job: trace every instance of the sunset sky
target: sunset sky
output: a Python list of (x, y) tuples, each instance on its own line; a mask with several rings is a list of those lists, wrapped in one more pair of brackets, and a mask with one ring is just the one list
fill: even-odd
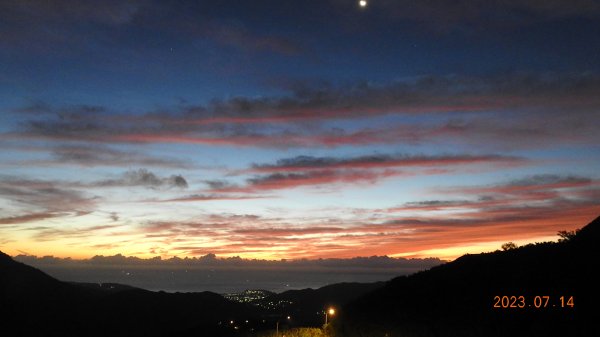
[(556, 231), (580, 228), (600, 214), (600, 2), (592, 0), (558, 1), (428, 1), (370, 0), (364, 9), (355, 0), (249, 1), (123, 1), (11, 0), (0, 2), (0, 250), (12, 255), (25, 254), (79, 258), (120, 254), (139, 257), (232, 256), (263, 259), (336, 258), (370, 256), (455, 258), (463, 254), (494, 250), (507, 240), (520, 244), (556, 239)]

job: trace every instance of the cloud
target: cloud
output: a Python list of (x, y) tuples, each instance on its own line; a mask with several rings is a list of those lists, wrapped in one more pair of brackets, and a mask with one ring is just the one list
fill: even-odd
[(153, 200), (146, 200), (143, 202), (196, 202), (211, 201), (234, 200), (246, 200), (255, 199), (268, 198), (268, 196), (256, 195), (242, 195), (220, 194), (216, 194), (194, 194), (176, 198), (169, 199)]
[(252, 173), (261, 174), (248, 179), (245, 186), (234, 185), (223, 181), (208, 182), (212, 192), (251, 192), (292, 188), (303, 186), (312, 186), (327, 185), (339, 183), (362, 184), (366, 183), (373, 184), (383, 179), (400, 176), (431, 175), (448, 173), (460, 167), (469, 166), (474, 169), (487, 166), (496, 169), (500, 167), (512, 167), (526, 164), (528, 160), (518, 157), (492, 154), (486, 155), (436, 155), (432, 156), (420, 155), (396, 155), (375, 154), (351, 157), (325, 157), (301, 156), (279, 159), (275, 164), (253, 164), (250, 169), (238, 171), (238, 174)]
[[(97, 197), (90, 197), (79, 191), (63, 185), (59, 182), (40, 180), (25, 179), (12, 177), (0, 177), (0, 199), (4, 199), (9, 201), (16, 206), (13, 209), (14, 216), (7, 214), (0, 219), (0, 224), (17, 224), (35, 222), (47, 219), (72, 216), (77, 217), (86, 215), (96, 208)], [(26, 210), (19, 213), (20, 208)]]
[(119, 216), (117, 212), (112, 212), (109, 214), (109, 218), (114, 222), (116, 222), (120, 220)]
[(49, 212), (70, 212), (74, 211), (81, 212), (85, 212), (94, 208), (97, 200), (93, 197), (87, 197), (80, 191), (66, 187), (62, 187), (60, 182), (27, 179), (8, 177), (2, 177), (0, 180), (0, 196), (19, 204), (23, 204), (37, 208), (44, 209)]
[(467, 187), (460, 187), (449, 189), (448, 192), (453, 192), (460, 191), (466, 193), (470, 193), (509, 195), (519, 194), (524, 195), (542, 196), (546, 193), (559, 193), (562, 189), (583, 188), (591, 188), (598, 187), (600, 183), (587, 177), (558, 175), (550, 174), (539, 174), (530, 176), (520, 179), (513, 180), (503, 184), (487, 186)]
[[(89, 239), (91, 240), (99, 235), (99, 232), (109, 230), (120, 228), (122, 225), (99, 225), (95, 226), (70, 228), (45, 228), (33, 231), (32, 239), (39, 242), (60, 240), (67, 239)], [(111, 233), (110, 236), (116, 236), (116, 233)]]
[(233, 187), (237, 186), (225, 180), (207, 180), (203, 182), (212, 190), (219, 190), (232, 187)]
[(544, 189), (543, 184), (539, 184), (539, 189), (533, 193), (509, 194), (466, 194), (458, 188), (454, 192), (454, 199), (415, 202), (388, 209), (373, 210), (349, 217), (332, 219), (307, 216), (299, 219), (288, 218), (207, 216), (181, 222), (175, 221), (151, 222), (140, 228), (148, 240), (152, 240), (171, 253), (193, 256), (206, 254), (210, 252), (223, 255), (246, 254), (266, 254), (270, 256), (307, 257), (329, 256), (350, 257), (354, 255), (403, 254), (426, 257), (427, 251), (434, 249), (441, 250), (480, 244), (487, 242), (524, 240), (555, 235), (556, 231), (579, 227), (596, 217), (600, 209), (597, 203), (600, 187), (592, 185), (582, 186), (566, 189), (561, 187), (550, 196), (538, 191)]
[(120, 179), (112, 179), (97, 181), (89, 185), (103, 187), (137, 186), (155, 189), (158, 188), (179, 188), (184, 189), (188, 187), (188, 183), (184, 177), (180, 175), (171, 175), (170, 177), (162, 178), (157, 176), (146, 169), (140, 169), (136, 170), (131, 170), (124, 173)]
[[(180, 291), (214, 291), (220, 293), (229, 293), (233, 291), (243, 291), (237, 287), (247, 287), (248, 283), (241, 282), (237, 284), (231, 280), (246, 280), (251, 279), (255, 286), (266, 287), (270, 290), (278, 292), (298, 288), (319, 287), (338, 282), (340, 277), (357, 282), (370, 282), (381, 281), (431, 268), (445, 262), (438, 259), (417, 259), (395, 258), (384, 256), (356, 257), (348, 259), (322, 259), (276, 260), (246, 259), (238, 257), (223, 257), (210, 253), (200, 256), (182, 258), (176, 257), (167, 257), (141, 258), (119, 254), (106, 256), (98, 255), (88, 259), (65, 259), (52, 256), (40, 257), (22, 254), (14, 257), (15, 260), (36, 267), (60, 279), (69, 279), (81, 282), (116, 282), (153, 290)], [(301, 281), (297, 276), (302, 273)]]
[(593, 94), (600, 86), (600, 80), (596, 74), (551, 73), (541, 74), (522, 74), (515, 73), (498, 76), (478, 77), (456, 76), (425, 76), (382, 84), (359, 82), (351, 85), (337, 86), (309, 83), (292, 86), (292, 94), (284, 97), (265, 97), (253, 98), (235, 97), (226, 101), (216, 100), (206, 107), (189, 107), (187, 113), (198, 118), (219, 117), (221, 121), (227, 121), (227, 117), (231, 118), (230, 122), (234, 123), (241, 117), (241, 123), (253, 118), (267, 122), (313, 119), (330, 119), (392, 114), (435, 113), (453, 111), (478, 111), (514, 108), (528, 108), (541, 107), (554, 108), (568, 105), (582, 109), (596, 107), (600, 101)]
[[(15, 224), (33, 222), (53, 218), (73, 216), (84, 216), (95, 210), (100, 199), (98, 196), (88, 196), (83, 190), (89, 191), (94, 188), (103, 187), (113, 187), (138, 186), (152, 189), (171, 188), (184, 189), (188, 187), (186, 179), (179, 175), (172, 175), (168, 177), (160, 177), (145, 169), (126, 171), (119, 179), (110, 179), (88, 182), (32, 179), (6, 176), (0, 177), (0, 198), (7, 200), (15, 205), (13, 215), (8, 214), (0, 219), (0, 224)], [(118, 221), (119, 217), (116, 213), (112, 212), (109, 217), (114, 221)], [(18, 214), (18, 209), (26, 210)]]
[(17, 224), (31, 222), (35, 221), (64, 216), (66, 214), (54, 212), (39, 212), (37, 213), (33, 213), (15, 216), (9, 217), (0, 218), (0, 225), (13, 224)]
[(404, 173), (398, 171), (386, 170), (382, 172), (362, 171), (355, 170), (351, 171), (321, 170), (299, 173), (274, 173), (262, 176), (247, 179), (248, 186), (241, 188), (225, 188), (220, 191), (247, 191), (285, 189), (303, 186), (312, 186), (332, 184), (341, 182), (346, 183), (374, 183), (381, 179), (389, 177), (402, 175)]
[(110, 147), (98, 144), (94, 145), (63, 145), (55, 147), (51, 149), (54, 162), (82, 165), (80, 166), (128, 166), (134, 164), (163, 167), (188, 167), (188, 165), (180, 160), (172, 158), (160, 158), (142, 154), (138, 152), (117, 150)]
[[(178, 175), (162, 178), (145, 169), (140, 169), (136, 171), (127, 171), (118, 179), (101, 180), (87, 183), (68, 181), (61, 181), (39, 180), (6, 176), (0, 178), (0, 198), (10, 201), (16, 205), (28, 210), (23, 214), (17, 214), (0, 218), (0, 224), (12, 224), (32, 222), (53, 218), (71, 216), (82, 216), (90, 213), (95, 209), (99, 200), (98, 196), (87, 196), (81, 189), (88, 190), (92, 188), (101, 187), (140, 186), (153, 189), (164, 188), (178, 188), (183, 189), (188, 187), (187, 182), (182, 176)], [(110, 217), (119, 219), (116, 213)]]
[(573, 187), (577, 187), (589, 185), (594, 181), (590, 178), (586, 177), (567, 175), (569, 176), (564, 176), (552, 174), (538, 174), (519, 179), (513, 180), (507, 183), (505, 186), (525, 187), (548, 188)]
[[(32, 138), (59, 141), (85, 141), (93, 143), (192, 143), (229, 146), (281, 147), (295, 147), (359, 145), (375, 144), (439, 142), (454, 141), (487, 144), (505, 144), (525, 146), (547, 146), (560, 143), (595, 143), (598, 137), (592, 126), (600, 122), (596, 113), (600, 100), (595, 93), (600, 90), (600, 78), (594, 73), (546, 73), (542, 74), (508, 74), (500, 76), (475, 77), (455, 76), (427, 76), (381, 84), (368, 83), (340, 86), (305, 85), (293, 88), (289, 95), (257, 98), (235, 97), (228, 100), (217, 100), (203, 106), (177, 106), (160, 113), (150, 112), (144, 115), (134, 116), (104, 112), (101, 108), (77, 107), (39, 109), (54, 111), (47, 118), (26, 120), (21, 128), (5, 135), (14, 138)], [(336, 129), (328, 126), (308, 125), (304, 123), (408, 114), (419, 117), (409, 124), (400, 121), (381, 126)], [(433, 114), (439, 117), (436, 123), (422, 116)], [(497, 111), (504, 111), (500, 118)]]
[(474, 241), (496, 236), (495, 241), (520, 237), (525, 235), (542, 236), (554, 233), (564, 227), (572, 227), (576, 224), (585, 224), (600, 211), (596, 198), (600, 192), (600, 182), (586, 177), (551, 175), (534, 175), (490, 186), (458, 187), (441, 190), (445, 194), (455, 195), (455, 199), (412, 202), (396, 207), (375, 211), (393, 214), (398, 218), (385, 222), (386, 226), (402, 226), (415, 229), (415, 234), (421, 231), (425, 237), (429, 234), (446, 236), (453, 233), (463, 235), (462, 239), (457, 238), (451, 239), (456, 241), (463, 240), (468, 241), (471, 235)]
[[(414, 202), (410, 202), (400, 206), (378, 210), (387, 213), (447, 211), (451, 211), (455, 214), (463, 214), (463, 218), (468, 218), (472, 216), (481, 217), (486, 215), (513, 214), (510, 216), (517, 216), (521, 213), (525, 216), (539, 210), (549, 210), (553, 208), (586, 207), (595, 205), (594, 197), (600, 190), (600, 181), (595, 180), (587, 177), (563, 175), (547, 174), (543, 175), (534, 175), (512, 180), (499, 184), (484, 186), (456, 187), (439, 189), (435, 191), (448, 195), (456, 195), (464, 197), (460, 199), (438, 200), (430, 200)], [(463, 196), (469, 196), (468, 200)]]
[(250, 171), (254, 172), (293, 171), (322, 170), (320, 169), (358, 169), (418, 167), (467, 165), (474, 164), (491, 164), (520, 165), (527, 161), (525, 159), (513, 156), (491, 155), (446, 155), (430, 156), (420, 155), (418, 156), (376, 154), (345, 158), (301, 156), (280, 159), (274, 164), (254, 164)]
[[(411, 202), (394, 207), (354, 212), (350, 209), (338, 210), (346, 216), (333, 218), (308, 210), (304, 216), (271, 217), (248, 214), (201, 214), (187, 220), (177, 220), (165, 215), (164, 219), (140, 223), (119, 234), (112, 225), (68, 229), (40, 228), (33, 230), (33, 238), (41, 242), (65, 238), (75, 239), (103, 235), (109, 230), (111, 236), (135, 237), (139, 243), (151, 248), (142, 254), (161, 252), (161, 255), (197, 257), (211, 253), (223, 256), (261, 256), (295, 258), (317, 258), (323, 256), (343, 258), (390, 254), (401, 256), (442, 256), (454, 259), (457, 247), (474, 247), (480, 252), (482, 243), (491, 242), (529, 240), (552, 236), (559, 230), (571, 230), (582, 226), (597, 216), (600, 209), (597, 201), (600, 194), (600, 183), (594, 178), (570, 175), (533, 175), (489, 185), (461, 186), (433, 191), (441, 198)], [(221, 198), (238, 198), (239, 196), (226, 193), (218, 196), (186, 196), (179, 201), (203, 201)], [(113, 243), (112, 250), (125, 247), (126, 243)], [(285, 175), (283, 179), (295, 180)]]
[(230, 266), (246, 268), (267, 267), (275, 269), (286, 268), (298, 269), (303, 268), (321, 268), (365, 270), (390, 269), (423, 270), (440, 264), (444, 261), (435, 258), (419, 259), (394, 258), (386, 256), (354, 257), (345, 259), (335, 258), (322, 259), (278, 260), (245, 259), (237, 257), (218, 257), (214, 254), (210, 253), (203, 256), (193, 257), (184, 259), (175, 257), (164, 259), (160, 257), (148, 258), (147, 259), (119, 254), (109, 256), (97, 255), (89, 259), (78, 260), (69, 258), (60, 258), (52, 256), (39, 257), (31, 255), (18, 255), (14, 257), (17, 261), (37, 266), (57, 265), (72, 266), (76, 265), (87, 266), (91, 265), (124, 266), (168, 267), (170, 266), (187, 267), (225, 267)]

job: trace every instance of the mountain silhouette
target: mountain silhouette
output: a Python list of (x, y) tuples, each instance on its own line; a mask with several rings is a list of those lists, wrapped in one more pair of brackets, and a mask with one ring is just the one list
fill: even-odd
[(317, 289), (288, 290), (279, 294), (274, 294), (258, 301), (254, 304), (266, 309), (268, 313), (281, 315), (283, 317), (289, 316), (293, 318), (289, 325), (314, 326), (321, 326), (324, 322), (324, 310), (329, 307), (338, 308), (354, 300), (383, 286), (386, 282), (375, 282), (373, 283), (340, 283), (328, 285)]
[[(9, 324), (4, 325), (4, 331), (11, 331), (10, 336), (195, 336), (227, 336), (273, 329), (278, 320), (283, 330), (291, 326), (320, 326), (324, 322), (323, 310), (330, 306), (339, 307), (382, 286), (385, 282), (367, 283), (347, 283), (333, 284), (317, 289), (290, 290), (279, 294), (273, 294), (250, 304), (242, 304), (230, 301), (220, 295), (208, 292), (196, 293), (177, 293), (153, 292), (121, 284), (61, 282), (37, 269), (13, 260), (10, 256), (0, 252), (0, 317)], [(279, 303), (283, 305), (271, 306), (267, 303)], [(291, 320), (284, 319), (289, 315)]]
[(113, 285), (113, 288), (86, 284), (77, 284), (61, 282), (34, 268), (15, 261), (0, 251), (0, 316), (2, 323), (0, 330), (3, 336), (195, 336), (199, 335), (216, 336), (229, 336), (240, 321), (258, 322), (258, 310), (241, 304), (229, 301), (217, 294), (208, 292), (196, 293), (175, 293), (153, 292), (121, 285)]
[[(539, 243), (505, 251), (464, 256), (452, 262), (413, 275), (395, 278), (382, 287), (346, 305), (340, 312), (340, 317), (333, 322), (335, 335), (350, 337), (359, 336), (564, 336), (600, 336), (593, 312), (597, 312), (598, 298), (598, 282), (594, 276), (599, 266), (598, 259), (600, 232), (600, 216), (583, 228), (572, 239), (558, 243)], [(502, 296), (507, 296), (505, 305), (513, 301), (517, 308), (503, 308)]]

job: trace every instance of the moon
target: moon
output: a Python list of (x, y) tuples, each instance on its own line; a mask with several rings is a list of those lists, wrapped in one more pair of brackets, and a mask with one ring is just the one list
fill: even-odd
[(364, 8), (365, 7), (366, 7), (368, 3), (367, 2), (366, 0), (360, 0), (359, 2), (359, 6)]

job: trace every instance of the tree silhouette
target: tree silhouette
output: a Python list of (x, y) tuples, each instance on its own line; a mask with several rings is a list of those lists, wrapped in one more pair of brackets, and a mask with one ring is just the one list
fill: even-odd
[(513, 242), (509, 242), (502, 244), (501, 248), (505, 251), (518, 248), (517, 244), (516, 244)]
[(581, 229), (577, 229), (573, 231), (565, 231), (567, 230), (560, 231), (556, 234), (560, 237), (558, 241), (560, 242), (564, 242), (569, 241), (575, 237), (580, 230)]

